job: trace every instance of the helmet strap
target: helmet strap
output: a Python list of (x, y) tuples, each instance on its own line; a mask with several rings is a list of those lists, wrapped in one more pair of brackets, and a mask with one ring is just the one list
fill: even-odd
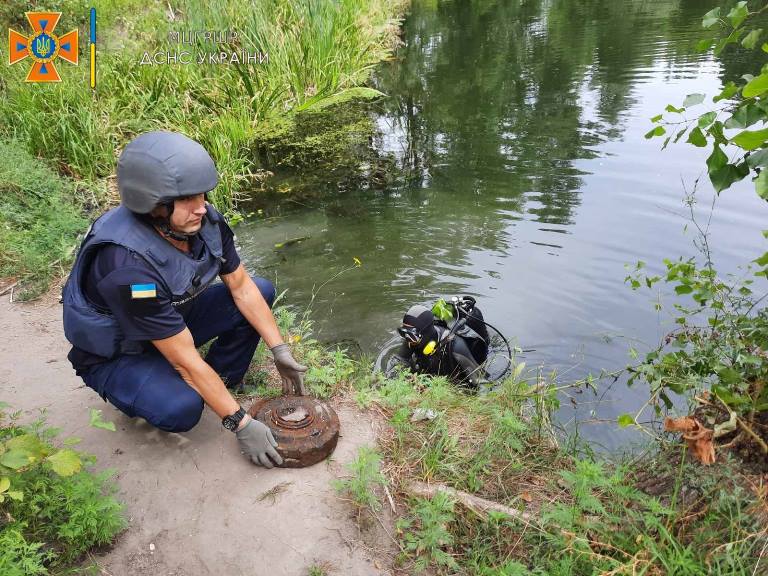
[(177, 241), (187, 241), (197, 233), (188, 234), (177, 232), (171, 229), (170, 223), (170, 219), (174, 209), (174, 202), (169, 202), (164, 205), (168, 212), (166, 216), (162, 217), (162, 216), (151, 217), (153, 225), (157, 227), (163, 235)]

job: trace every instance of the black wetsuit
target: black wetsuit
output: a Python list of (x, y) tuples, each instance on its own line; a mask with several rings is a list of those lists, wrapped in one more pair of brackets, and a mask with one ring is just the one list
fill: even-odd
[(489, 337), (480, 311), (476, 306), (470, 314), (466, 323), (452, 334), (447, 324), (440, 320), (434, 320), (438, 335), (438, 344), (433, 354), (427, 355), (422, 352), (426, 343), (422, 342), (418, 347), (412, 347), (405, 341), (396, 352), (396, 358), (399, 363), (409, 367), (412, 372), (436, 375), (447, 376), (459, 382), (476, 386), (486, 381), (486, 374), (482, 367), (487, 357)]

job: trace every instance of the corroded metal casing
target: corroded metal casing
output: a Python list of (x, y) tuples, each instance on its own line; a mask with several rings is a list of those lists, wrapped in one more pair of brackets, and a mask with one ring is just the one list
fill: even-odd
[(248, 409), (249, 414), (269, 427), (278, 443), (277, 452), (285, 459), (281, 467), (297, 468), (309, 466), (326, 459), (335, 449), (338, 439), (340, 427), (339, 418), (333, 409), (325, 403), (308, 396), (282, 396), (275, 398), (258, 400)]

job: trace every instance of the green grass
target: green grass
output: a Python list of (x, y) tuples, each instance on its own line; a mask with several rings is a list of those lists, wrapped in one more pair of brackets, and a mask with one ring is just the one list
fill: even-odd
[[(106, 178), (113, 174), (120, 149), (137, 134), (160, 129), (180, 131), (200, 141), (212, 155), (222, 178), (211, 199), (221, 211), (236, 217), (236, 205), (245, 192), (261, 187), (263, 161), (295, 168), (319, 162), (323, 170), (339, 170), (343, 153), (367, 139), (366, 115), (336, 106), (342, 102), (373, 97), (376, 92), (364, 87), (372, 66), (389, 55), (396, 37), (404, 0), (344, 0), (336, 3), (317, 0), (269, 0), (252, 4), (247, 11), (235, 0), (227, 0), (213, 9), (200, 0), (180, 0), (150, 5), (134, 0), (63, 0), (55, 7), (64, 13), (56, 31), (86, 30), (89, 7), (98, 8), (100, 33), (97, 92), (88, 88), (85, 42), (81, 42), (81, 66), (57, 63), (63, 82), (53, 85), (24, 83), (29, 63), (0, 67), (0, 276), (20, 280), (22, 298), (32, 298), (45, 290), (52, 279), (67, 273), (77, 233), (85, 230), (84, 210), (90, 217), (107, 207)], [(209, 43), (192, 46), (170, 43), (168, 33), (193, 30), (230, 30), (238, 33), (238, 44), (223, 49), (267, 52), (269, 63), (251, 65), (141, 65), (143, 53), (164, 50), (212, 51), (223, 48)], [(23, 12), (39, 8), (32, 0), (11, 0), (0, 7), (0, 27), (11, 26), (25, 34), (28, 27)]]
[[(370, 96), (360, 88), (367, 81), (372, 66), (387, 57), (395, 39), (403, 0), (343, 0), (337, 3), (320, 0), (268, 0), (250, 4), (247, 10), (237, 0), (226, 0), (212, 8), (201, 0), (176, 0), (155, 4), (94, 0), (99, 16), (101, 42), (98, 65), (99, 87), (94, 95), (87, 84), (88, 66), (73, 67), (66, 63), (57, 64), (64, 81), (54, 86), (24, 84), (26, 64), (0, 67), (0, 134), (16, 138), (32, 154), (46, 158), (68, 174), (91, 181), (113, 174), (116, 155), (125, 143), (140, 132), (158, 129), (177, 130), (199, 140), (214, 157), (222, 179), (212, 199), (222, 211), (230, 210), (247, 187), (258, 167), (258, 135), (269, 122), (279, 123), (286, 114), (317, 109), (347, 97)], [(246, 65), (140, 65), (144, 52), (176, 50), (219, 51), (222, 45), (202, 44), (191, 46), (169, 42), (168, 33), (191, 30), (229, 30), (238, 33), (237, 45), (227, 45), (222, 49), (268, 53), (269, 63)], [(85, 25), (89, 2), (67, 0), (56, 7), (65, 13), (57, 31)], [(25, 0), (10, 0), (0, 11), (0, 26), (25, 27), (20, 15), (33, 4)]]
[[(575, 576), (599, 574), (690, 575), (752, 575), (767, 567), (761, 552), (768, 541), (767, 511), (761, 503), (759, 483), (727, 456), (708, 468), (687, 456), (681, 446), (650, 446), (640, 459), (614, 461), (553, 430), (551, 416), (558, 403), (553, 387), (533, 385), (519, 369), (495, 390), (483, 395), (469, 395), (445, 379), (400, 372), (391, 378), (370, 375), (368, 362), (344, 358), (344, 353), (303, 336), (294, 347), (297, 355), (313, 369), (337, 374), (322, 389), (356, 400), (362, 409), (374, 407), (388, 418), (389, 430), (380, 437), (378, 448), (364, 447), (335, 486), (363, 517), (382, 513), (385, 485), (398, 503), (395, 534), (399, 545), (398, 567), (406, 573), (462, 574), (482, 576), (538, 575)], [(409, 487), (414, 482), (443, 485), (532, 515), (529, 523), (501, 512), (478, 513), (460, 499), (440, 492), (430, 498), (414, 497)], [(429, 411), (431, 418), (413, 421), (415, 411)]]
[(9, 277), (19, 282), (16, 294), (22, 299), (35, 297), (45, 290), (52, 278), (62, 275), (72, 259), (76, 247), (78, 234), (85, 231), (87, 222), (82, 213), (83, 206), (96, 196), (92, 189), (76, 185), (52, 171), (45, 163), (29, 155), (17, 141), (5, 142), (0, 141), (0, 248), (0, 277)]
[(334, 485), (337, 490), (348, 497), (358, 508), (363, 509), (367, 508), (376, 512), (382, 507), (376, 490), (386, 485), (386, 480), (381, 471), (381, 455), (369, 446), (364, 446), (359, 449), (357, 458), (347, 465), (351, 477), (336, 481)]
[(98, 473), (91, 470), (96, 458), (71, 448), (79, 440), (70, 438), (57, 443), (58, 430), (46, 426), (43, 418), (27, 426), (19, 426), (14, 419), (19, 413), (9, 415), (4, 412), (5, 405), (0, 405), (0, 573), (6, 576), (20, 576), (59, 573), (76, 564), (89, 549), (109, 543), (126, 526), (122, 505), (113, 498), (117, 488), (112, 478), (114, 471), (108, 470)]

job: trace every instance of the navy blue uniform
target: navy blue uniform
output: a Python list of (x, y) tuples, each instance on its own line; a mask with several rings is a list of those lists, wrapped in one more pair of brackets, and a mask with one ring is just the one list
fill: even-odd
[[(199, 394), (184, 381), (150, 341), (172, 337), (188, 327), (197, 346), (216, 338), (204, 360), (230, 384), (238, 384), (245, 374), (259, 341), (260, 337), (237, 308), (227, 287), (219, 283), (210, 286), (196, 297), (186, 302), (174, 302), (158, 273), (140, 256), (121, 246), (110, 244), (99, 249), (85, 277), (84, 290), (87, 298), (93, 305), (116, 318), (126, 339), (142, 342), (144, 350), (142, 354), (121, 355), (112, 359), (102, 358), (73, 346), (68, 357), (78, 375), (103, 397), (129, 416), (141, 416), (157, 427), (170, 431), (190, 430), (199, 420), (204, 404)], [(234, 272), (240, 264), (232, 231), (222, 218), (220, 224), (224, 260), (219, 274), (224, 275)], [(267, 279), (253, 278), (270, 308), (275, 298), (275, 288)], [(195, 235), (190, 240), (190, 253), (179, 252), (179, 258), (199, 258), (204, 248), (202, 241)], [(155, 285), (157, 295), (147, 298), (132, 298), (131, 287), (137, 285)]]

